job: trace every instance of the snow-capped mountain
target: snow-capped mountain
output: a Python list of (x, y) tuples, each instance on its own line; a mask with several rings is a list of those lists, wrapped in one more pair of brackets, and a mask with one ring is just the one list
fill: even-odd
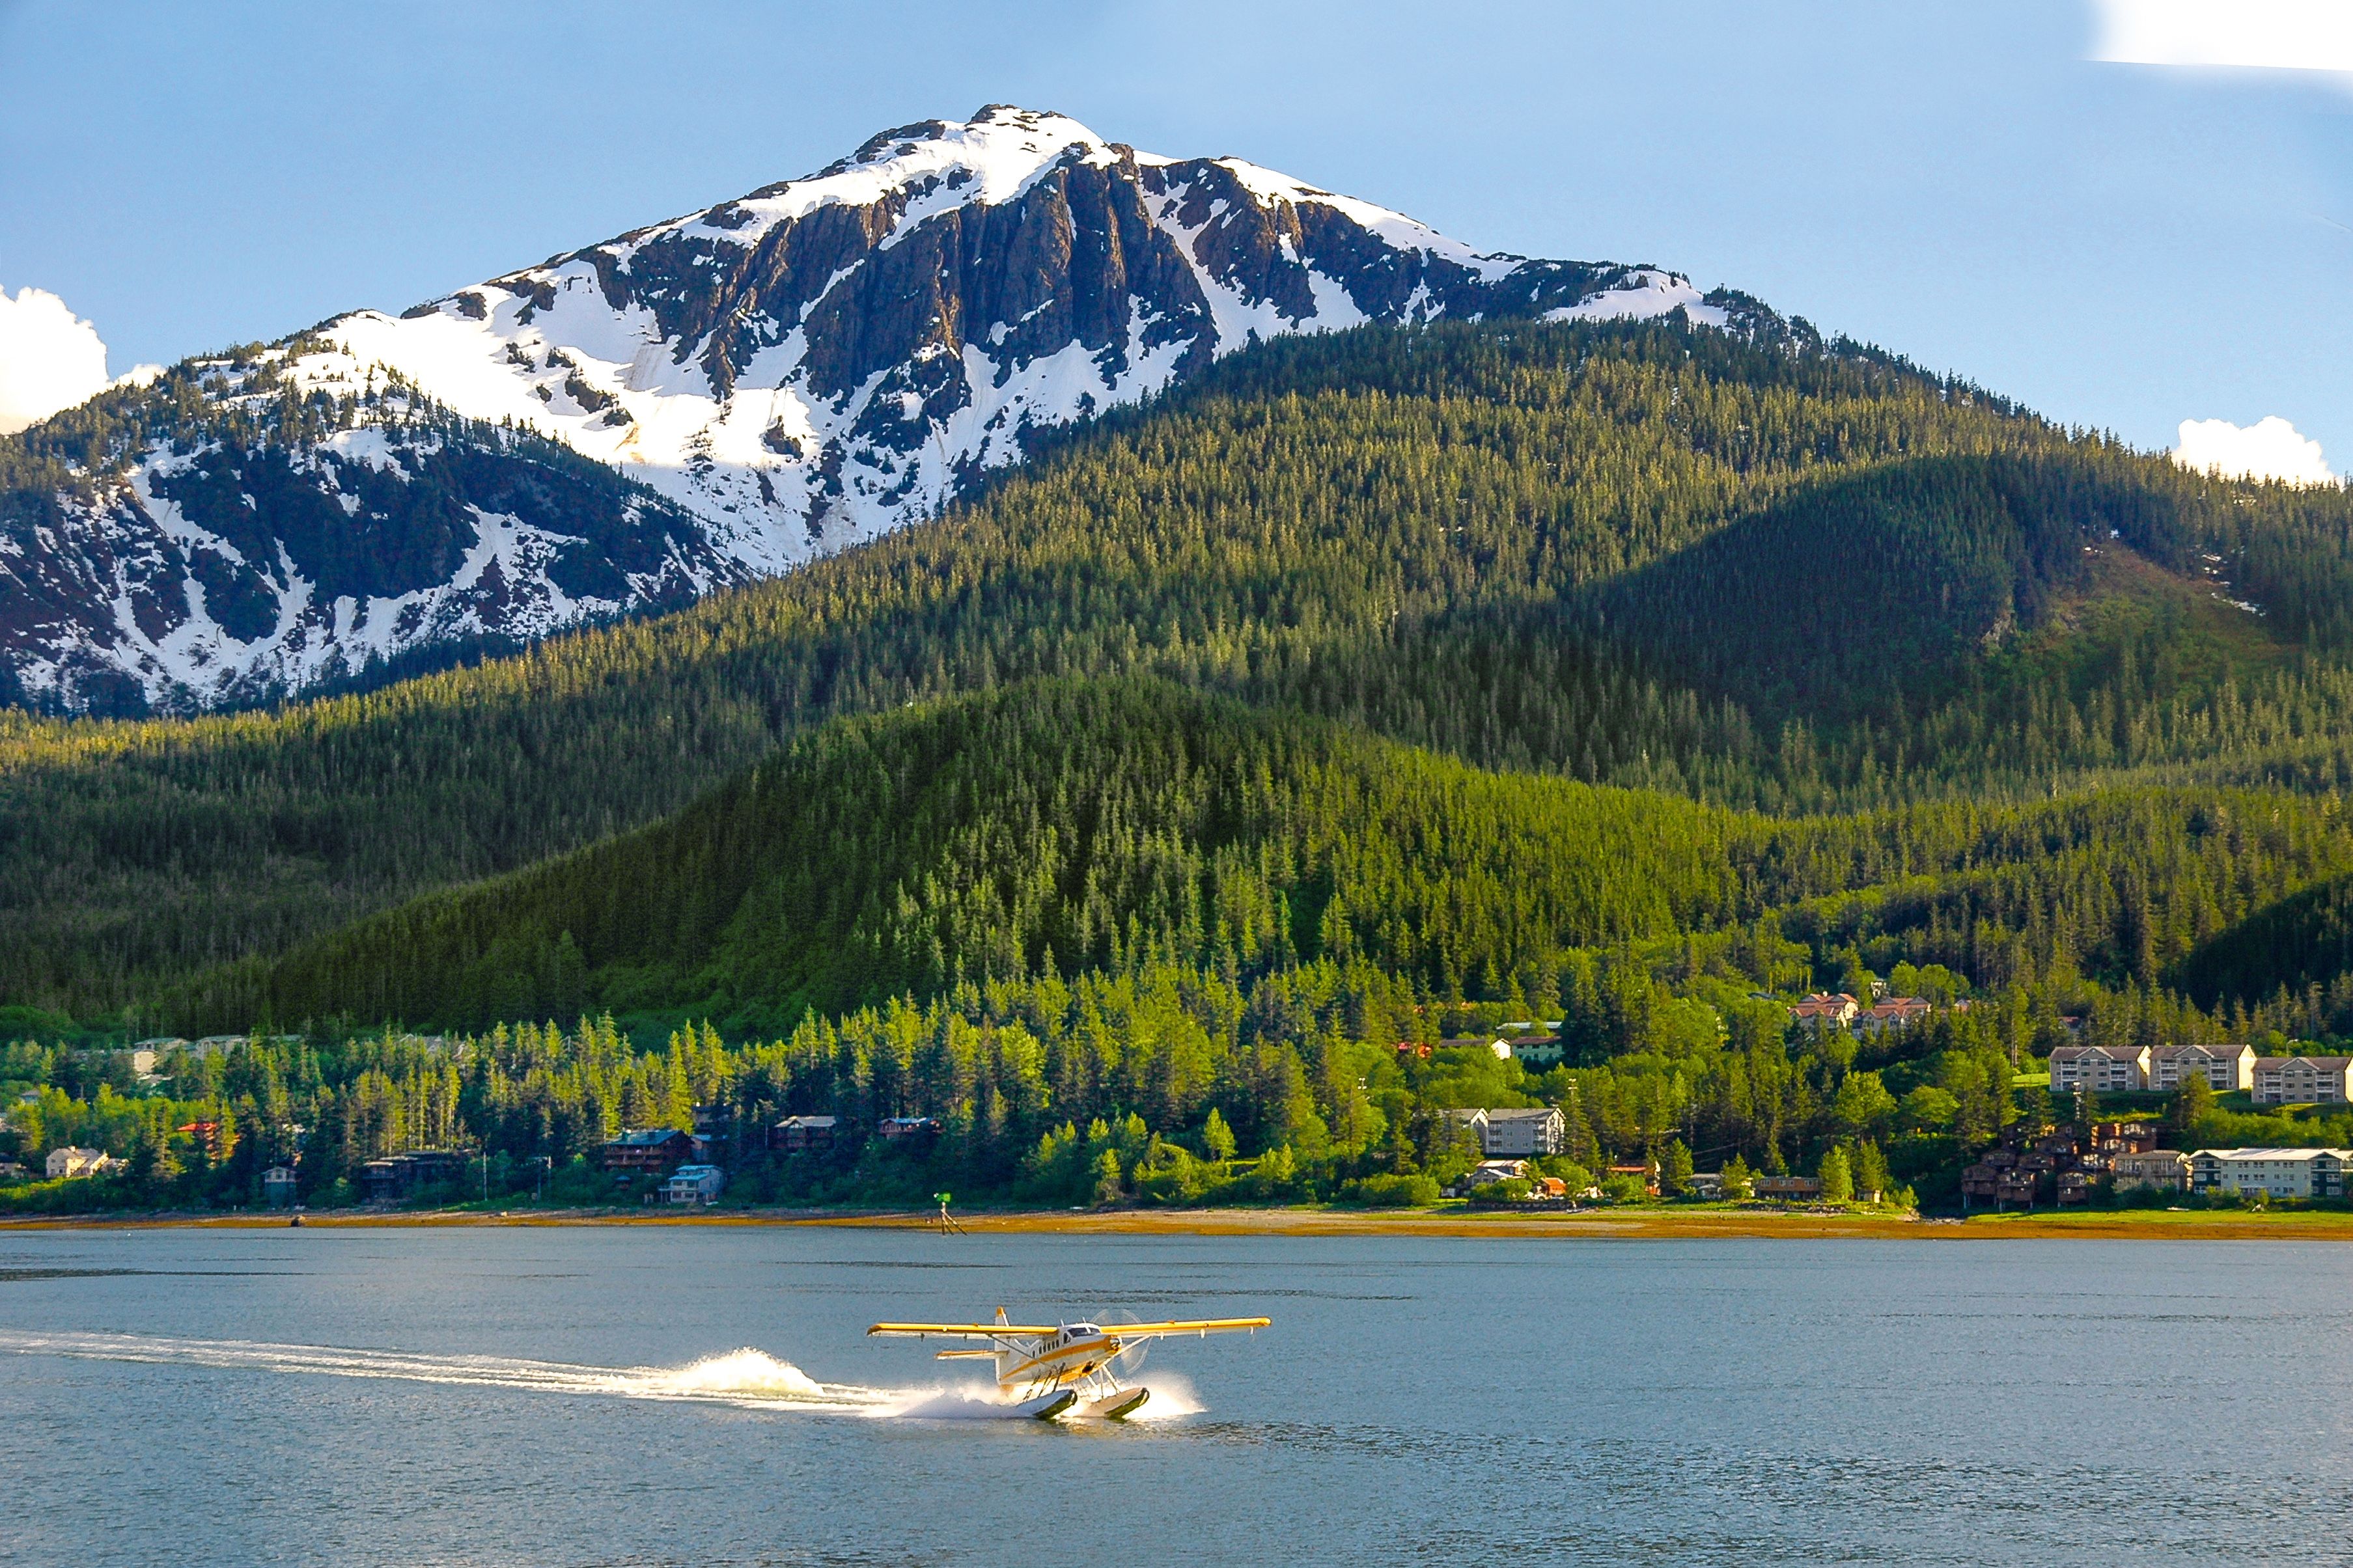
[(965, 123), (930, 121), (883, 133), (828, 169), (464, 289), (397, 316), (361, 310), (263, 351), (181, 365), (144, 392), (124, 392), (100, 440), (84, 409), (18, 438), (72, 468), (69, 483), (0, 498), (0, 691), (58, 710), (215, 706), (300, 689), (453, 639), (525, 640), (577, 621), (667, 605), (864, 541), (935, 511), (987, 470), (1019, 461), (1030, 432), (1140, 399), (1257, 338), (1449, 317), (1595, 319), (1668, 315), (1723, 326), (1728, 302), (1660, 269), (1486, 256), (1398, 214), (1229, 158), (1172, 160), (1105, 141), (1067, 117), (993, 105)]

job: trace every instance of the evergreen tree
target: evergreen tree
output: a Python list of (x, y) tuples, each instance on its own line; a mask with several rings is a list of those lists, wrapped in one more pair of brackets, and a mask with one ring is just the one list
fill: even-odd
[(1842, 1146), (1833, 1145), (1821, 1156), (1818, 1170), (1823, 1201), (1835, 1204), (1844, 1204), (1852, 1201), (1854, 1194), (1852, 1167), (1848, 1155)]

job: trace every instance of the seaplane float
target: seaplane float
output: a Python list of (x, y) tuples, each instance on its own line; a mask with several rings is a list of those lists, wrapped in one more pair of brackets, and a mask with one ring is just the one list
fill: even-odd
[(1255, 1330), (1271, 1325), (1265, 1317), (1119, 1323), (1108, 1326), (1084, 1321), (1047, 1326), (1011, 1324), (1000, 1306), (993, 1323), (875, 1323), (869, 1335), (984, 1341), (989, 1348), (953, 1349), (937, 1352), (936, 1360), (993, 1360), (999, 1396), (1010, 1413), (1050, 1421), (1068, 1418), (1121, 1420), (1134, 1415), (1148, 1400), (1149, 1389), (1120, 1381), (1139, 1364), (1145, 1345), (1155, 1339)]

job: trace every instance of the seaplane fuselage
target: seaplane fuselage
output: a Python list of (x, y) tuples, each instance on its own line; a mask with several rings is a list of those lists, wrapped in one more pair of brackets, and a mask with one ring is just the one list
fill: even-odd
[(1029, 1413), (1050, 1418), (1074, 1412), (1118, 1417), (1131, 1414), (1145, 1401), (1145, 1389), (1121, 1387), (1112, 1364), (1125, 1352), (1155, 1338), (1259, 1329), (1269, 1325), (1269, 1319), (1198, 1320), (1117, 1325), (1109, 1329), (1086, 1321), (1049, 1326), (1010, 1324), (1001, 1308), (993, 1323), (877, 1323), (869, 1330), (871, 1335), (951, 1338), (986, 1342), (988, 1347), (937, 1352), (939, 1360), (987, 1360), (993, 1363), (1000, 1399)]

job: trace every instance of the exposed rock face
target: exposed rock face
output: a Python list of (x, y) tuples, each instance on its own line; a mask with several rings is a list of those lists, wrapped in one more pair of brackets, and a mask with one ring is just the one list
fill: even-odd
[[(1652, 269), (1483, 256), (1393, 212), (1316, 190), (1236, 159), (1167, 160), (1107, 142), (1066, 118), (994, 105), (967, 123), (927, 122), (885, 132), (827, 170), (471, 288), (396, 317), (360, 311), (244, 363), (183, 365), (149, 395), (145, 445), (72, 492), (0, 496), (0, 695), (68, 710), (209, 707), (290, 691), (452, 638), (526, 639), (586, 617), (659, 607), (746, 576), (776, 572), (932, 513), (987, 469), (1019, 461), (1029, 432), (1139, 399), (1258, 337), (1444, 317), (1601, 318), (1686, 312), (1710, 325), (1727, 318), (1681, 278)], [(256, 438), (230, 443), (155, 412), (165, 397), (182, 411), (203, 399), (327, 410), (328, 433), (256, 415)], [(507, 425), (548, 437), (636, 482), (606, 484), (493, 427)]]

